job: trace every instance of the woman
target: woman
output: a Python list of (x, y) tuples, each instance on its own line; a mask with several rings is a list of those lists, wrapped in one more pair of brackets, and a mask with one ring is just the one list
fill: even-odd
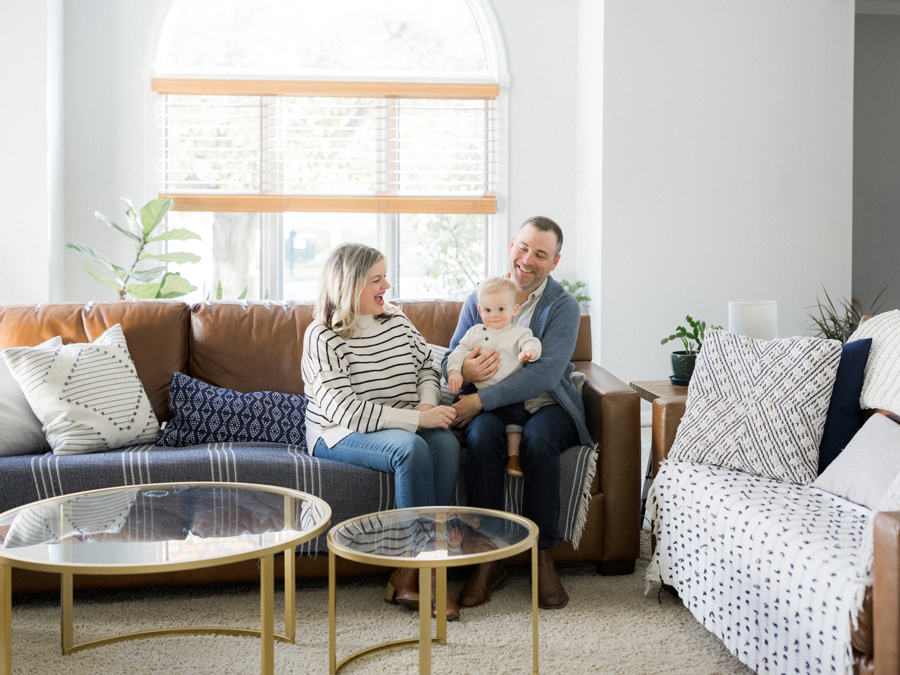
[[(383, 256), (375, 249), (359, 244), (344, 244), (333, 251), (324, 268), (314, 321), (306, 330), (301, 370), (309, 402), (306, 424), (307, 446), (316, 457), (346, 462), (395, 474), (396, 508), (449, 505), (455, 491), (460, 460), (460, 447), (449, 427), (455, 416), (454, 408), (440, 405), (439, 374), (432, 366), (432, 354), (423, 337), (397, 307), (384, 300), (384, 293), (390, 288)], [(417, 570), (406, 568), (397, 570), (391, 575), (385, 597), (388, 601), (418, 608)], [(447, 619), (459, 618), (459, 608), (448, 592)]]

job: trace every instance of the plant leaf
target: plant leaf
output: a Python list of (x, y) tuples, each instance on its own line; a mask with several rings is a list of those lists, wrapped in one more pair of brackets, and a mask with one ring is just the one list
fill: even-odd
[(166, 199), (156, 199), (152, 200), (142, 207), (140, 212), (143, 231), (144, 235), (149, 235), (162, 221), (167, 213), (173, 206), (173, 200), (170, 198)]
[(112, 271), (119, 273), (124, 273), (123, 268), (115, 265), (104, 255), (89, 247), (82, 244), (72, 243), (67, 243), (65, 247), (66, 249), (75, 251), (90, 258), (95, 261), (103, 265)]
[(159, 260), (164, 262), (180, 264), (200, 262), (201, 257), (197, 254), (186, 252), (171, 252), (173, 253), (157, 254), (159, 255), (149, 254), (142, 255), (142, 259), (147, 259), (147, 258)]
[(127, 230), (121, 227), (109, 219), (104, 215), (96, 211), (94, 212), (95, 218), (105, 223), (112, 228), (127, 236), (134, 241), (139, 244), (143, 242), (142, 238), (137, 235), (133, 232)]
[(84, 262), (84, 270), (92, 277), (98, 281), (114, 288), (117, 290), (121, 290), (121, 285), (116, 283), (115, 281), (106, 276), (103, 272), (87, 262)]
[(223, 299), (224, 291), (221, 283), (220, 280), (217, 284), (215, 292), (215, 299), (217, 300), (221, 300)]
[(249, 288), (249, 286), (245, 286), (243, 290), (237, 299), (242, 300), (246, 298)]
[(132, 277), (140, 281), (147, 282), (153, 281), (166, 271), (166, 266), (164, 265), (159, 266), (143, 270), (132, 270), (130, 274)]
[(126, 293), (140, 299), (150, 299), (157, 298), (162, 283), (157, 282), (155, 283), (150, 283), (132, 284), (126, 287)]
[(167, 273), (162, 280), (160, 289), (156, 297), (161, 298), (172, 298), (179, 297), (198, 289), (184, 278), (177, 273)]
[(166, 240), (180, 240), (201, 239), (201, 236), (185, 228), (175, 228), (164, 233), (147, 239), (147, 243)]

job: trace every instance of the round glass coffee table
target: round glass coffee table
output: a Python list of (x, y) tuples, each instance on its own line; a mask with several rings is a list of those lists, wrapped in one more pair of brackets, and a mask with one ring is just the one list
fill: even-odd
[[(292, 489), (253, 484), (204, 482), (157, 484), (120, 487), (76, 493), (44, 500), (0, 514), (0, 675), (11, 675), (11, 573), (12, 567), (61, 574), (61, 641), (63, 654), (126, 640), (163, 636), (210, 634), (261, 637), (261, 672), (270, 675), (274, 668), (274, 641), (294, 643), (296, 626), (295, 599), (295, 547), (323, 533), (330, 524), (331, 510), (326, 501)], [(126, 575), (179, 571), (224, 565), (249, 559), (260, 560), (261, 622), (260, 630), (228, 627), (189, 627), (167, 628), (123, 634), (74, 644), (73, 623), (73, 574)], [(274, 555), (283, 552), (285, 569), (285, 634), (274, 633)]]
[[(349, 662), (365, 655), (419, 643), (419, 674), (430, 673), (432, 643), (446, 644), (446, 576), (448, 567), (472, 565), (507, 558), (531, 548), (533, 673), (538, 673), (537, 525), (527, 518), (494, 510), (463, 507), (429, 507), (393, 510), (369, 514), (342, 522), (328, 532), (329, 562), (329, 672), (333, 675)], [(336, 556), (353, 561), (382, 566), (419, 568), (419, 637), (388, 642), (365, 648), (336, 663)], [(431, 634), (431, 571), (436, 570), (436, 636)]]

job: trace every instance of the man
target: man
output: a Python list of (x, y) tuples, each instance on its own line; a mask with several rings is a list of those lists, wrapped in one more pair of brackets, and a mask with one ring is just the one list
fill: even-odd
[[(516, 286), (519, 309), (517, 324), (528, 327), (542, 343), (542, 357), (499, 383), (459, 398), (454, 425), (466, 428), (467, 448), (465, 472), (468, 505), (503, 510), (507, 447), (505, 427), (499, 416), (490, 412), (507, 404), (525, 401), (529, 417), (524, 427), (520, 449), (520, 461), (524, 477), (523, 514), (538, 524), (538, 603), (543, 608), (562, 608), (569, 600), (556, 572), (550, 548), (557, 543), (560, 502), (560, 453), (573, 445), (592, 442), (585, 424), (583, 403), (570, 377), (574, 368), (570, 362), (579, 330), (580, 308), (574, 297), (548, 275), (558, 265), (564, 234), (553, 220), (538, 216), (525, 221), (512, 240), (509, 251), (509, 277)], [(490, 592), (506, 579), (506, 571), (499, 561), (476, 566), (457, 599), (460, 606), (473, 607), (489, 600)], [(464, 360), (461, 371), (465, 382), (474, 383), (485, 381), (497, 373), (498, 353), (476, 347)], [(448, 353), (454, 349), (471, 326), (481, 322), (474, 291), (466, 300)], [(447, 356), (441, 366), (447, 375)]]

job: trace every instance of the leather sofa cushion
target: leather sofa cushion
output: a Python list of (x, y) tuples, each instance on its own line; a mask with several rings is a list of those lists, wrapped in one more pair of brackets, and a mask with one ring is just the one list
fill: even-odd
[(167, 400), (171, 374), (187, 367), (187, 341), (190, 310), (188, 305), (179, 302), (142, 300), (135, 302), (92, 303), (82, 305), (74, 303), (0, 307), (0, 349), (15, 346), (33, 346), (57, 335), (61, 336), (65, 344), (90, 342), (116, 323), (121, 324), (138, 375), (150, 400), (157, 418), (161, 422), (169, 419)]
[(313, 319), (313, 306), (306, 304), (263, 302), (219, 302), (193, 305), (190, 327), (190, 376), (215, 386), (245, 393), (261, 391), (272, 391), (299, 394), (304, 393), (301, 371), (301, 363), (303, 340), (306, 329)]

